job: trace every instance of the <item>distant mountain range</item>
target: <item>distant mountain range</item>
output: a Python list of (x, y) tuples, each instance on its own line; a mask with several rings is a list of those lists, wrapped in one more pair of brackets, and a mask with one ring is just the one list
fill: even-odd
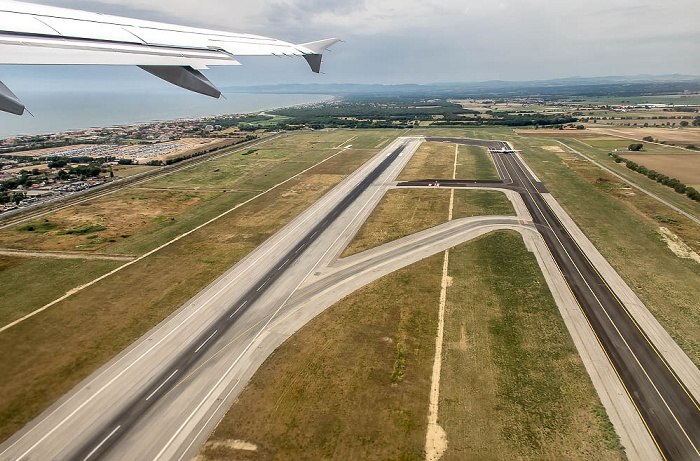
[(573, 77), (548, 80), (526, 81), (507, 81), (463, 82), (423, 84), (403, 84), (393, 85), (371, 84), (289, 84), (233, 87), (224, 88), (224, 92), (268, 94), (322, 94), (342, 96), (409, 97), (488, 97), (512, 97), (516, 96), (531, 97), (594, 96), (627, 96), (676, 93), (685, 91), (696, 92), (700, 91), (700, 76), (678, 75), (655, 75), (591, 77)]

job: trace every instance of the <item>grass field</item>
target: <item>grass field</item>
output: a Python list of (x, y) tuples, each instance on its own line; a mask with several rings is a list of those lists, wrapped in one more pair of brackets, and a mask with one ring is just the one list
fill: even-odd
[(351, 255), (441, 224), (447, 221), (449, 208), (450, 191), (446, 189), (394, 189), (388, 191), (376, 208), (343, 253), (342, 257)]
[[(229, 460), (334, 459), (423, 460), (431, 370), (433, 358), (442, 261), (440, 253), (373, 282), (323, 312), (277, 349), (256, 373), (198, 455), (198, 461)], [(450, 270), (454, 281), (449, 296), (440, 414), (448, 434), (448, 451), (444, 459), (619, 459), (624, 457), (534, 260), (517, 235), (498, 233), (454, 249)], [(467, 341), (460, 337), (465, 322), (470, 330)], [(528, 369), (521, 357), (526, 355), (535, 366)], [(542, 341), (542, 328), (546, 328), (546, 341)]]
[(116, 165), (111, 168), (115, 177), (121, 178), (128, 177), (138, 174), (146, 172), (151, 171), (158, 168), (157, 166), (139, 165)]
[[(643, 127), (635, 128), (627, 127), (615, 127), (607, 130), (603, 129), (596, 129), (596, 131), (603, 133), (608, 133), (636, 139), (641, 139), (647, 136), (651, 136), (656, 140), (670, 142), (680, 146), (686, 146), (690, 144), (700, 146), (700, 128), (689, 127), (685, 128), (679, 128)], [(683, 152), (676, 149), (674, 150), (677, 152)]]
[(624, 457), (595, 392), (533, 255), (527, 251), (520, 236), (516, 233), (498, 232), (451, 250), (449, 272), (453, 283), (447, 291), (443, 361), (440, 396), (439, 421), (447, 433), (448, 447), (443, 460), (488, 459), (549, 459), (586, 460), (619, 459)]
[(499, 180), (500, 178), (487, 148), (476, 146), (466, 146), (460, 145), (458, 155), (457, 164), (456, 179), (493, 180)]
[[(590, 146), (610, 152), (616, 149), (625, 150), (629, 147), (629, 145), (637, 142), (629, 139), (609, 138), (603, 139), (585, 139), (584, 142)], [(645, 142), (640, 142), (643, 146), (641, 153), (648, 154), (652, 154), (669, 155), (667, 154), (681, 155), (685, 153), (689, 155), (693, 155), (693, 151), (682, 150), (674, 147), (666, 146)], [(628, 152), (624, 152), (620, 154), (626, 156)]]
[(398, 181), (403, 181), (427, 179), (439, 179), (452, 178), (453, 174), (455, 158), (455, 144), (424, 142), (418, 149), (398, 177)]
[[(125, 189), (110, 195), (59, 211), (25, 224), (0, 231), (0, 247), (31, 250), (98, 250), (119, 253), (110, 247), (123, 247), (120, 242), (127, 240), (132, 236), (174, 224), (177, 220), (185, 219), (192, 214), (200, 214), (214, 203), (225, 202), (224, 206), (229, 207), (232, 201), (245, 199), (248, 195), (237, 193), (222, 197), (222, 192), (176, 191), (136, 189)], [(94, 232), (81, 232), (89, 228)], [(132, 254), (129, 250), (125, 254)]]
[(455, 219), (466, 217), (490, 215), (515, 215), (515, 211), (512, 204), (505, 194), (499, 191), (466, 189), (468, 190), (455, 190), (453, 217)]
[[(562, 140), (569, 146), (584, 154), (633, 183), (667, 201), (677, 207), (695, 216), (700, 218), (700, 203), (696, 202), (666, 186), (660, 184), (636, 172), (626, 168), (624, 164), (615, 163), (612, 158), (608, 155), (609, 151), (605, 149), (595, 148), (577, 140)], [(580, 157), (571, 156), (567, 147), (561, 146), (566, 153), (565, 157), (569, 159), (568, 166), (573, 167), (578, 171), (588, 170), (588, 182), (592, 184), (596, 182), (598, 177), (608, 178), (603, 175), (595, 176), (601, 170), (589, 163), (588, 168), (584, 164), (585, 160)], [(619, 199), (633, 200), (640, 194), (632, 190), (617, 195)], [(659, 214), (652, 210), (642, 213), (649, 217), (653, 217)], [(661, 205), (662, 215), (667, 211), (674, 213), (668, 207)], [(560, 152), (558, 161), (562, 161), (563, 156)], [(621, 184), (620, 187), (630, 187)], [(626, 157), (627, 153), (622, 156)]]
[(0, 291), (2, 295), (2, 301), (0, 305), (0, 326), (4, 326), (43, 305), (59, 297), (72, 288), (90, 281), (115, 268), (124, 263), (115, 261), (69, 259), (20, 258), (0, 256)]
[[(422, 460), (427, 419), (427, 406), (433, 357), (442, 256), (436, 255), (375, 281), (331, 307), (304, 327), (273, 353), (253, 377), (202, 451), (203, 460), (365, 459)], [(243, 440), (257, 445), (257, 452), (230, 450), (226, 441)]]
[(241, 208), (151, 256), (70, 297), (38, 315), (0, 334), (0, 366), (4, 378), (0, 383), (0, 440), (4, 440), (63, 395), (84, 378), (154, 326), (297, 215), (365, 161), (377, 151), (351, 149)]

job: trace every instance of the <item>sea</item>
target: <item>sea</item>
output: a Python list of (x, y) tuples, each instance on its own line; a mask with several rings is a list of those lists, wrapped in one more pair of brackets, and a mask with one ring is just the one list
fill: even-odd
[(237, 93), (225, 94), (218, 100), (184, 91), (140, 92), (92, 92), (83, 93), (47, 92), (23, 93), (22, 101), (32, 114), (26, 113), (21, 117), (0, 111), (0, 139), (22, 135), (48, 134), (58, 132), (96, 127), (102, 127), (137, 124), (138, 123), (230, 114), (243, 114), (299, 105), (316, 103), (331, 99), (331, 96), (312, 94), (257, 94)]

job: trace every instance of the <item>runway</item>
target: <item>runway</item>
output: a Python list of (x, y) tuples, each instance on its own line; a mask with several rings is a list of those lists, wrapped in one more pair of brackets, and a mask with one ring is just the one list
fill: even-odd
[[(100, 369), (0, 447), (0, 460), (89, 460), (100, 459), (179, 460), (192, 458), (256, 370), (277, 346), (328, 306), (367, 283), (411, 263), (496, 229), (511, 229), (520, 232), (530, 245), (543, 238), (605, 349), (658, 444), (660, 452), (669, 459), (698, 459), (693, 451), (700, 427), (696, 404), (689, 392), (683, 397), (681, 380), (670, 370), (639, 328), (600, 276), (545, 201), (546, 189), (506, 144), (494, 141), (477, 141), (490, 149), (502, 181), (452, 183), (449, 187), (495, 187), (519, 193), (533, 221), (524, 221), (522, 217), (494, 216), (459, 219), (341, 260), (337, 258), (381, 199), (420, 144), (423, 138), (399, 138), (132, 346)], [(432, 180), (402, 183), (401, 187), (427, 187)], [(472, 140), (446, 140), (471, 144)]]
[[(548, 191), (528, 169), (514, 150), (506, 143), (443, 138), (434, 138), (427, 141), (447, 142), (480, 145), (490, 149), (505, 188), (517, 191), (521, 196), (573, 294), (650, 434), (661, 456), (668, 460), (700, 459), (700, 407), (695, 397), (609, 285), (560, 221), (543, 196)], [(438, 182), (444, 187), (476, 187), (468, 182), (452, 182), (433, 178), (428, 180), (400, 183), (399, 186), (414, 186)]]
[(418, 139), (398, 139), (294, 220), (153, 330), (87, 379), (33, 422), (0, 447), (0, 459), (57, 459), (80, 460), (105, 459), (182, 459), (193, 454), (228, 407), (222, 402), (230, 403), (260, 364), (287, 337), (269, 332), (268, 327), (279, 319), (296, 289), (314, 272), (320, 261), (340, 251), (354, 232), (354, 224), (372, 210), (420, 143)]

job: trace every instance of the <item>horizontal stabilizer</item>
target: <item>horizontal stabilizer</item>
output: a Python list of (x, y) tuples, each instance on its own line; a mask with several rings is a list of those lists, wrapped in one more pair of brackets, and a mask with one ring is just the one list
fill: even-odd
[(221, 91), (216, 88), (202, 73), (189, 66), (167, 66), (139, 65), (140, 68), (166, 81), (182, 88), (218, 99), (221, 95)]
[(11, 113), (17, 115), (24, 115), (25, 107), (9, 88), (0, 81), (0, 110)]

